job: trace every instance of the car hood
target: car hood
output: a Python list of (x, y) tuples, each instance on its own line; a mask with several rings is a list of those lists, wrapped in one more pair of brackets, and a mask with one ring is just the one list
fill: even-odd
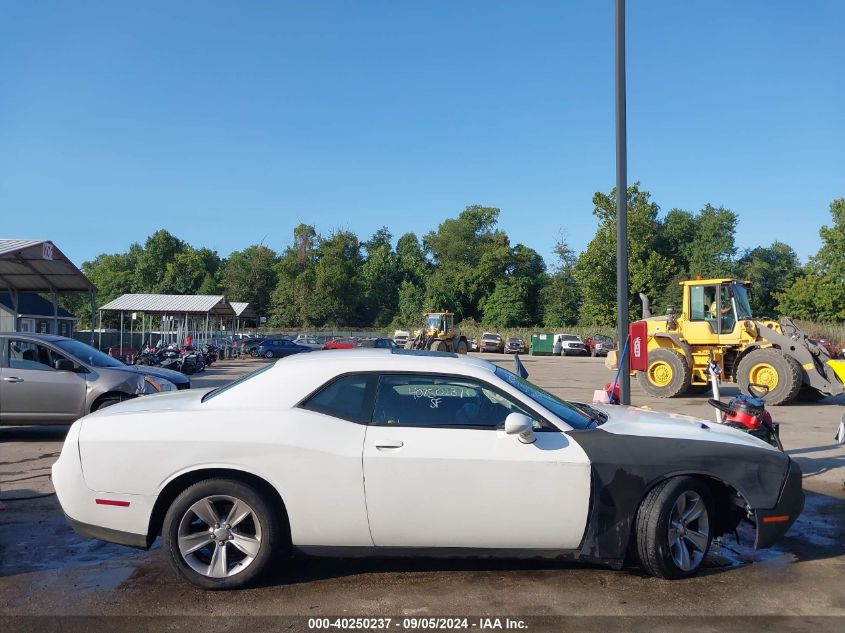
[(162, 411), (194, 409), (200, 405), (203, 398), (212, 388), (165, 392), (153, 394), (127, 400), (102, 409), (86, 416), (83, 420), (96, 417), (114, 416), (132, 413)]
[(647, 436), (664, 438), (723, 442), (763, 448), (776, 451), (778, 450), (762, 440), (742, 431), (714, 421), (674, 413), (658, 412), (645, 408), (615, 405), (592, 404), (592, 407), (600, 409), (608, 415), (608, 421), (601, 425), (601, 429), (607, 432), (623, 435)]
[(185, 375), (180, 372), (159, 367), (143, 365), (128, 365), (124, 368), (119, 369), (123, 371), (128, 371), (144, 375), (148, 375), (152, 377), (162, 378), (176, 384), (190, 383), (190, 379)]

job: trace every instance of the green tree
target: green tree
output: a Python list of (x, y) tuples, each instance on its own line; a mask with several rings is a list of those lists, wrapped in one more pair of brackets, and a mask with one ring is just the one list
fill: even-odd
[(829, 210), (834, 224), (822, 226), (819, 232), (822, 242), (820, 250), (809, 260), (802, 275), (786, 291), (776, 294), (779, 312), (790, 317), (808, 319), (828, 322), (845, 320), (845, 198), (838, 198), (831, 203)]
[(547, 284), (542, 291), (541, 300), (543, 311), (543, 322), (546, 327), (571, 326), (578, 323), (581, 299), (579, 289), (575, 277), (574, 271), (577, 258), (574, 251), (570, 248), (562, 236), (556, 244), (554, 250), (557, 259), (556, 264)]
[(275, 267), (277, 256), (273, 250), (263, 245), (251, 245), (244, 250), (233, 252), (227, 260), (222, 275), (222, 285), (229, 301), (248, 302), (254, 305), (258, 316), (265, 316), (269, 313), (271, 294), (276, 286), (276, 272)]
[(364, 315), (366, 322), (376, 327), (384, 327), (392, 321), (398, 309), (399, 288), (402, 278), (397, 255), (391, 248), (392, 234), (383, 226), (364, 245), (367, 255), (360, 271), (360, 282), (362, 287)]
[(311, 304), (311, 317), (314, 323), (336, 326), (345, 325), (359, 326), (368, 324), (361, 311), (361, 281), (359, 272), (362, 264), (361, 245), (357, 237), (349, 231), (340, 230), (320, 240), (314, 272), (313, 297)]
[[(600, 222), (595, 236), (578, 258), (573, 272), (582, 297), (581, 319), (585, 324), (612, 325), (616, 324), (616, 216), (615, 189), (608, 194), (598, 192), (593, 196), (594, 214)], [(663, 291), (669, 283), (674, 267), (671, 261), (660, 252), (660, 237), (659, 206), (651, 200), (650, 192), (640, 190), (639, 183), (634, 183), (627, 192), (629, 271), (629, 285), (631, 292), (628, 302), (629, 313), (638, 308), (639, 300), (636, 293), (643, 292), (652, 295)]]
[(216, 252), (207, 248), (195, 249), (188, 246), (186, 249), (175, 254), (172, 261), (166, 264), (164, 273), (157, 285), (159, 292), (167, 294), (217, 294), (218, 288), (216, 278), (222, 262)]
[(759, 317), (764, 316), (777, 317), (777, 296), (793, 285), (801, 272), (801, 266), (795, 251), (785, 243), (777, 241), (768, 247), (758, 247), (746, 251), (737, 262), (738, 277), (752, 282), (750, 298), (753, 313)]
[(187, 244), (164, 229), (160, 229), (148, 237), (141, 252), (138, 256), (135, 269), (133, 286), (137, 292), (154, 293), (164, 292), (162, 284), (168, 265), (173, 263), (177, 255), (184, 252), (188, 248)]

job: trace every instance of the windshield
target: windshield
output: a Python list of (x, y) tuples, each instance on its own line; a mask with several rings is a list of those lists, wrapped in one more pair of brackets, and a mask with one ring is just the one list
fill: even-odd
[(581, 339), (577, 336), (575, 335), (567, 335), (563, 334), (565, 335), (560, 335), (560, 340), (571, 341), (578, 341)]
[(68, 339), (53, 341), (55, 345), (72, 356), (90, 366), (104, 368), (110, 367), (119, 368), (124, 368), (127, 366), (118, 360), (82, 342)]
[(432, 330), (441, 330), (441, 325), (442, 315), (429, 315), (427, 318), (427, 329)]
[(274, 363), (269, 363), (251, 372), (232, 382), (212, 390), (207, 393), (202, 397), (201, 402), (205, 402), (253, 378), (274, 367)]
[(612, 343), (612, 339), (609, 337), (604, 335), (596, 334), (594, 337), (595, 340), (599, 342), (606, 343)]
[(733, 284), (733, 296), (735, 300), (737, 313), (736, 316), (737, 319), (748, 319), (752, 318), (752, 313), (748, 297), (746, 288), (739, 284)]
[(563, 400), (505, 369), (497, 366), (494, 373), (500, 378), (540, 405), (547, 409), (575, 429), (587, 429), (595, 426), (590, 417), (570, 403)]

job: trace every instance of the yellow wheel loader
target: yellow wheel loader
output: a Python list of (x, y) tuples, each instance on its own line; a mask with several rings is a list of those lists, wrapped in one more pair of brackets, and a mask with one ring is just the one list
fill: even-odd
[(454, 324), (454, 314), (449, 312), (431, 312), (424, 315), (424, 326), (417, 331), (415, 337), (406, 343), (405, 348), (411, 349), (450, 352), (466, 354), (469, 348), (467, 339)]
[(703, 392), (708, 388), (708, 368), (712, 358), (721, 368), (723, 381), (737, 383), (743, 393), (749, 394), (749, 384), (768, 387), (767, 404), (785, 404), (797, 398), (811, 400), (842, 393), (845, 376), (845, 361), (832, 359), (824, 348), (811, 341), (803, 331), (787, 317), (778, 322), (768, 319), (756, 319), (752, 316), (747, 290), (749, 283), (731, 279), (697, 279), (683, 282), (683, 304), (681, 314), (676, 314), (670, 305), (665, 316), (651, 316), (647, 296), (640, 294), (643, 304), (643, 318), (647, 331), (647, 370), (636, 372), (639, 383), (647, 393), (657, 397), (678, 397), (691, 390)]

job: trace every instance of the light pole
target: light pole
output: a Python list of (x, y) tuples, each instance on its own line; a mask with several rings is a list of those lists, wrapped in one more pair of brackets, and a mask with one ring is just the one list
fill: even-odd
[[(616, 197), (617, 231), (617, 336), (620, 352), (624, 349), (628, 334), (628, 268), (627, 215), (627, 155), (626, 132), (626, 83), (625, 60), (625, 0), (615, 0), (615, 83), (616, 105)], [(620, 404), (630, 404), (630, 385), (629, 360), (630, 354), (626, 353), (620, 359)]]

